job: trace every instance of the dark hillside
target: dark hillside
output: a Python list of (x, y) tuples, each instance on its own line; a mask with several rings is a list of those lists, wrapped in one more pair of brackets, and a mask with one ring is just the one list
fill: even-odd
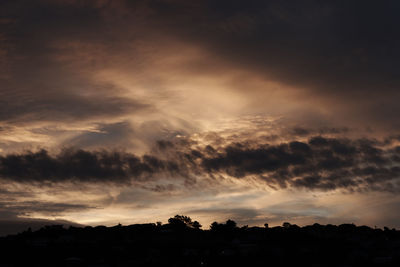
[[(393, 229), (374, 229), (364, 226), (356, 226), (352, 224), (345, 224), (337, 226), (315, 224), (311, 226), (300, 227), (286, 223), (281, 227), (238, 227), (230, 220), (223, 224), (213, 223), (210, 230), (201, 230), (199, 224), (184, 216), (178, 216), (170, 219), (169, 224), (141, 224), (126, 226), (103, 227), (105, 226), (77, 228), (77, 227), (48, 226), (35, 232), (29, 231), (0, 239), (0, 247), (1, 251), (0, 266), (142, 266), (304, 266), (400, 266), (400, 232)], [(191, 221), (184, 221), (185, 217)]]

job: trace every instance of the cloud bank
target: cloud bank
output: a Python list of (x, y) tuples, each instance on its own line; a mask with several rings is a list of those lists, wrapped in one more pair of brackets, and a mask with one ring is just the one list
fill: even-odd
[(211, 177), (226, 176), (237, 179), (244, 179), (248, 177), (256, 177), (262, 182), (277, 190), (288, 187), (327, 191), (331, 190), (340, 189), (359, 191), (367, 191), (371, 190), (397, 192), (399, 188), (400, 160), (400, 147), (389, 143), (370, 139), (359, 139), (331, 138), (320, 136), (315, 136), (303, 141), (293, 141), (275, 144), (244, 142), (231, 143), (220, 147), (208, 146), (192, 148), (187, 141), (182, 143), (175, 143), (168, 141), (161, 141), (157, 143), (158, 153), (138, 156), (131, 153), (114, 151), (88, 151), (72, 149), (66, 149), (56, 155), (51, 155), (45, 150), (20, 154), (12, 154), (0, 157), (0, 177), (18, 183), (45, 182), (56, 183), (72, 181), (84, 182), (127, 183), (134, 181), (152, 181), (167, 177), (179, 179), (186, 179), (205, 176)]

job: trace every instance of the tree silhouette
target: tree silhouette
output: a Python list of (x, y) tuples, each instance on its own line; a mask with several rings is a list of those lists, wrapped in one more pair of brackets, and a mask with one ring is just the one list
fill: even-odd
[(36, 231), (28, 230), (14, 236), (0, 237), (0, 266), (101, 266), (115, 266), (117, 261), (118, 266), (176, 266), (257, 266), (285, 266), (307, 266), (311, 264), (317, 266), (400, 266), (398, 247), (400, 243), (400, 231), (386, 227), (382, 230), (352, 224), (328, 225), (313, 224), (302, 227), (286, 222), (281, 227), (266, 228), (246, 226), (240, 227), (232, 220), (221, 223), (215, 222), (211, 224), (211, 230), (201, 230), (199, 222), (183, 215), (176, 215), (168, 220), (169, 224), (151, 223), (125, 226), (119, 225), (110, 227), (102, 226), (69, 227), (65, 228), (61, 225), (46, 226)]
[(211, 230), (214, 231), (231, 231), (237, 228), (237, 225), (235, 221), (228, 219), (225, 224), (221, 224), (217, 222), (213, 222), (210, 227)]
[(193, 228), (196, 229), (200, 229), (202, 226), (198, 221), (194, 221), (192, 225)]
[(220, 227), (221, 224), (220, 224), (215, 221), (216, 222), (213, 222), (210, 226), (210, 230), (214, 231), (218, 231)]
[(180, 215), (176, 215), (173, 217), (168, 219), (168, 222), (172, 227), (177, 228), (190, 228), (199, 229), (203, 226), (197, 221), (192, 221), (192, 219), (188, 216)]
[(229, 220), (226, 221), (226, 227), (229, 229), (233, 229), (237, 227), (237, 225), (235, 221), (229, 219)]

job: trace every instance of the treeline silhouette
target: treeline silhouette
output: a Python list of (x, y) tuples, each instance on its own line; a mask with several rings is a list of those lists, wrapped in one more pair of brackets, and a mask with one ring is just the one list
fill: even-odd
[(239, 227), (232, 219), (222, 223), (213, 222), (208, 230), (202, 230), (201, 224), (187, 216), (177, 215), (168, 220), (168, 224), (155, 223), (108, 227), (103, 226), (91, 227), (73, 227), (65, 228), (61, 225), (47, 226), (36, 231), (28, 230), (18, 234), (0, 238), (0, 266), (106, 266), (304, 266), (400, 266), (400, 231), (387, 228), (381, 229), (345, 224), (339, 226), (314, 224), (302, 227), (286, 222), (281, 226), (273, 227), (247, 227)]

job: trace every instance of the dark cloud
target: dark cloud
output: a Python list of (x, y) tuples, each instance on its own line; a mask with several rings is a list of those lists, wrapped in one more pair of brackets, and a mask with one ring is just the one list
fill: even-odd
[[(81, 204), (73, 204), (49, 202), (33, 201), (24, 201), (9, 199), (6, 201), (0, 201), (0, 236), (11, 234), (15, 234), (26, 230), (29, 228), (36, 230), (47, 225), (82, 226), (81, 224), (65, 220), (55, 219), (54, 220), (48, 219), (29, 218), (29, 215), (37, 212), (49, 216), (56, 216), (64, 212), (69, 211), (87, 210), (94, 207)], [(5, 196), (16, 195), (12, 192), (7, 192), (3, 191), (0, 192), (2, 196), (7, 195)]]
[[(398, 89), (400, 85), (399, 66), (400, 53), (397, 48), (400, 42), (398, 25), (400, 21), (397, 11), (400, 7), (398, 1), (387, 1), (378, 4), (364, 1), (280, 1), (276, 0), (264, 1), (193, 1), (186, 3), (179, 1), (150, 1), (149, 5), (154, 13), (152, 17), (158, 24), (160, 28), (186, 42), (195, 44), (225, 62), (221, 69), (227, 66), (249, 71), (267, 79), (276, 81), (299, 88), (313, 101), (322, 100), (333, 117), (338, 117), (342, 120), (362, 121), (375, 127), (383, 125), (389, 128), (398, 128), (399, 124), (395, 119), (400, 110), (397, 101), (399, 97)], [(263, 93), (243, 85), (244, 92), (251, 90), (258, 97)], [(269, 93), (267, 85), (264, 89)]]
[(12, 123), (45, 121), (60, 122), (76, 122), (97, 119), (111, 118), (129, 113), (133, 113), (148, 107), (148, 105), (126, 97), (122, 97), (116, 94), (119, 90), (114, 85), (96, 81), (92, 78), (94, 66), (104, 66), (108, 63), (103, 60), (106, 56), (105, 51), (111, 52), (115, 49), (111, 31), (108, 31), (100, 10), (91, 5), (60, 5), (47, 1), (2, 1), (1, 6), (0, 16), (13, 22), (0, 25), (0, 33), (4, 40), (6, 54), (2, 60), (7, 63), (0, 81), (1, 86), (0, 93), (0, 122)]
[(383, 87), (387, 90), (395, 90), (398, 81), (395, 67), (399, 54), (396, 48), (399, 41), (397, 25), (399, 21), (396, 11), (400, 5), (395, 1), (388, 1), (378, 5), (374, 3), (357, 1), (327, 1), (321, 2), (312, 0), (299, 3), (294, 1), (254, 1), (196, 1), (184, 4), (180, 1), (155, 1), (150, 4), (160, 18), (170, 30), (187, 40), (199, 42), (226, 59), (264, 73), (282, 81), (310, 86), (318, 86), (318, 90), (332, 90), (336, 92), (376, 90)]
[(222, 172), (238, 178), (254, 175), (264, 180), (274, 188), (290, 186), (311, 189), (332, 190), (341, 188), (351, 190), (375, 190), (394, 191), (398, 190), (400, 169), (393, 157), (397, 153), (389, 149), (383, 149), (378, 141), (364, 139), (356, 140), (329, 138), (318, 136), (310, 139), (306, 142), (294, 141), (277, 145), (264, 145), (254, 148), (250, 148), (237, 144), (225, 148), (213, 156), (202, 159), (202, 165), (209, 173)]
[[(77, 181), (84, 182), (129, 183), (133, 180), (144, 182), (149, 179), (154, 181), (163, 177), (172, 177), (184, 179), (193, 183), (193, 176), (204, 176), (217, 177), (222, 174), (237, 178), (245, 178), (254, 175), (275, 189), (290, 187), (303, 188), (314, 190), (330, 190), (341, 189), (353, 191), (364, 191), (373, 190), (395, 192), (399, 190), (400, 182), (399, 149), (385, 146), (384, 142), (371, 139), (349, 139), (329, 138), (321, 136), (310, 137), (306, 142), (294, 141), (277, 144), (260, 144), (252, 142), (236, 142), (223, 147), (199, 146), (195, 149), (191, 148), (190, 142), (183, 142), (159, 141), (157, 145), (158, 149), (152, 154), (137, 157), (133, 153), (104, 151), (90, 151), (67, 149), (58, 154), (53, 156), (44, 150), (22, 154), (12, 154), (0, 157), (0, 174), (2, 178), (18, 182), (56, 182)], [(154, 191), (163, 191), (174, 186), (161, 186), (155, 187)]]
[[(248, 70), (262, 77), (306, 89), (313, 97), (322, 98), (327, 102), (332, 113), (343, 112), (349, 117), (364, 118), (368, 115), (376, 122), (397, 128), (399, 73), (399, 18), (396, 11), (400, 8), (398, 1), (387, 1), (378, 4), (366, 1), (276, 1), (189, 1), (96, 1), (1, 1), (1, 34), (4, 44), (7, 79), (2, 81), (4, 115), (1, 120), (28, 115), (28, 119), (80, 119), (80, 116), (124, 114), (131, 107), (140, 107), (140, 103), (104, 94), (88, 97), (76, 92), (84, 90), (98, 92), (98, 87), (82, 74), (110, 64), (110, 56), (119, 57), (116, 64), (122, 67), (129, 62), (141, 69), (143, 60), (137, 47), (146, 42), (162, 50), (157, 44), (172, 38), (182, 43), (199, 47), (222, 62), (217, 69), (222, 70), (230, 67)], [(192, 61), (182, 69), (199, 73), (209, 70), (211, 64)], [(60, 44), (70, 45), (78, 43), (77, 51), (67, 49)], [(61, 56), (68, 57), (66, 61), (56, 61)], [(13, 96), (9, 95), (11, 91), (17, 92)], [(246, 92), (253, 89), (246, 87)]]
[(289, 135), (292, 136), (298, 136), (300, 137), (305, 136), (305, 137), (314, 135), (318, 134), (322, 135), (331, 134), (333, 135), (346, 133), (350, 131), (350, 129), (346, 127), (337, 128), (333, 127), (325, 127), (314, 129), (307, 128), (301, 127), (294, 127), (289, 131)]
[[(10, 215), (15, 214), (13, 215), (20, 216), (26, 216), (30, 214), (35, 212), (43, 214), (49, 216), (58, 216), (64, 212), (73, 211), (77, 211), (91, 209), (96, 208), (87, 205), (81, 204), (56, 203), (52, 202), (30, 201), (11, 202), (4, 201), (6, 202), (0, 202), (0, 207), (3, 209), (7, 209), (7, 212), (10, 212)], [(3, 218), (8, 216), (2, 216)]]
[[(0, 111), (0, 121), (13, 123), (24, 122), (50, 121), (55, 122), (60, 121), (67, 122), (72, 121), (76, 122), (91, 119), (110, 118), (141, 110), (149, 106), (126, 98), (103, 96), (96, 96), (84, 97), (68, 93), (58, 92), (58, 94), (51, 95), (44, 93), (24, 99), (26, 101), (21, 101), (20, 96), (16, 96), (8, 95), (2, 98), (0, 102), (1, 106)], [(40, 90), (35, 88), (28, 88), (33, 91)]]
[(110, 152), (106, 151), (98, 152), (93, 152), (81, 150), (68, 149), (55, 156), (51, 156), (45, 149), (37, 152), (31, 152), (19, 155), (15, 154), (0, 157), (0, 176), (5, 179), (9, 179), (18, 182), (63, 182), (67, 181), (98, 182), (129, 183), (131, 179), (142, 179), (151, 178), (158, 174), (173, 175), (179, 175), (183, 170), (176, 162), (160, 159), (154, 156), (146, 155), (140, 158), (132, 154), (120, 152)]

